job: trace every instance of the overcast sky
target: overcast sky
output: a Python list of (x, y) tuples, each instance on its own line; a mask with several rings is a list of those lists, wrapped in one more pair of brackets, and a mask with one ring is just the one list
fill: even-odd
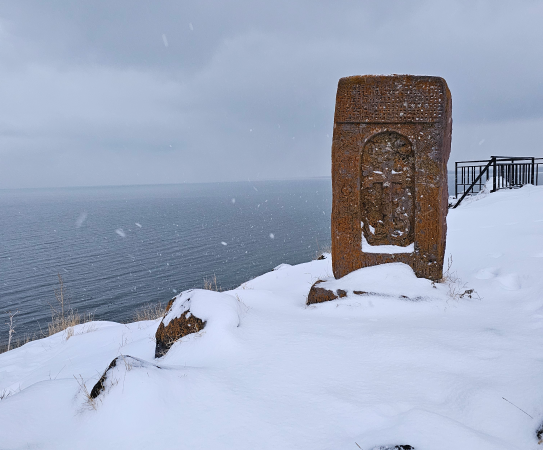
[(487, 158), (490, 154), (543, 155), (543, 145), (539, 138), (543, 125), (543, 1), (332, 0), (223, 1), (213, 0), (148, 1), (138, 0), (8, 0), (0, 2), (0, 188), (142, 184), (273, 179), (329, 175), (335, 94), (339, 78), (352, 75), (401, 73), (444, 76), (452, 93), (454, 122), (451, 160)]

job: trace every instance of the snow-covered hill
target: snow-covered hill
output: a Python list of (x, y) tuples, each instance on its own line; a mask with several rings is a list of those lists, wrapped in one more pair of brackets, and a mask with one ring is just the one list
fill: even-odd
[[(330, 258), (293, 266), (284, 265), (229, 292), (195, 291), (192, 305), (207, 322), (206, 328), (177, 342), (163, 358), (154, 359), (154, 336), (159, 320), (126, 324), (95, 322), (76, 327), (72, 336), (64, 332), (0, 355), (0, 392), (12, 392), (0, 402), (0, 449), (263, 449), (352, 450), (408, 444), (419, 450), (487, 450), (540, 448), (534, 433), (543, 421), (543, 188), (529, 186), (479, 197), (448, 213), (447, 259), (453, 258), (446, 284), (416, 278), (410, 268), (400, 263), (362, 269), (341, 280), (347, 287), (377, 293), (363, 296), (351, 294), (339, 300), (308, 307), (304, 304), (312, 282), (332, 277)], [(104, 391), (93, 404), (85, 397), (111, 362), (118, 355), (125, 355), (112, 371)]]

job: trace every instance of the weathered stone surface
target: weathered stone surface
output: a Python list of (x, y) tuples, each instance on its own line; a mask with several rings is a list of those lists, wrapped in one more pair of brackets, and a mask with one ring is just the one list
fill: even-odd
[(318, 284), (323, 282), (323, 280), (319, 280), (313, 284), (309, 292), (308, 297), (306, 304), (308, 305), (316, 303), (320, 303), (337, 299), (338, 298), (343, 298), (347, 296), (347, 291), (342, 289), (338, 289), (334, 292), (335, 291), (325, 289), (317, 286)]
[(336, 299), (339, 297), (331, 290), (329, 290), (316, 286), (324, 280), (319, 280), (311, 286), (306, 304), (308, 305), (318, 303), (320, 303)]
[(91, 390), (90, 395), (90, 399), (95, 399), (105, 391), (109, 390), (112, 386), (116, 384), (120, 374), (114, 375), (113, 372), (121, 370), (129, 371), (135, 368), (149, 368), (151, 367), (160, 369), (160, 367), (143, 360), (127, 355), (120, 355), (112, 360), (112, 361), (101, 377)]
[[(205, 322), (191, 313), (190, 309), (188, 309), (180, 315), (180, 317), (172, 319), (167, 325), (164, 325), (164, 319), (172, 307), (175, 300), (175, 298), (168, 303), (165, 314), (158, 328), (155, 336), (156, 340), (155, 354), (155, 358), (158, 358), (166, 354), (174, 342), (189, 334), (201, 331), (205, 326)], [(185, 301), (190, 303), (190, 298)]]
[(112, 360), (112, 361), (101, 377), (91, 390), (90, 396), (92, 399), (96, 399), (100, 393), (104, 390), (105, 386), (105, 382), (109, 371), (115, 367), (117, 363), (117, 357)]
[[(447, 202), (447, 161), (449, 157), (452, 127), (451, 108), (451, 96), (445, 81), (437, 77), (395, 75), (391, 76), (356, 76), (341, 79), (338, 84), (332, 150), (332, 175), (333, 195), (332, 218), (332, 258), (334, 277), (339, 278), (359, 268), (391, 262), (404, 262), (412, 267), (417, 276), (437, 280), (441, 279), (445, 249)], [(396, 246), (395, 250), (378, 248), (385, 245)]]
[(340, 288), (333, 290), (317, 286), (321, 283), (326, 282), (323, 280), (319, 280), (313, 284), (309, 292), (306, 304), (308, 305), (317, 303), (321, 303), (347, 297), (349, 292), (355, 295), (360, 296), (394, 297), (405, 300), (414, 301), (420, 301), (424, 299), (421, 297), (417, 297), (411, 298), (405, 295), (401, 295), (395, 296), (382, 293), (357, 290), (348, 291)]
[(414, 196), (415, 192), (414, 179), (414, 158), (412, 146), (406, 138), (395, 132), (384, 132), (376, 135), (369, 139), (365, 146), (361, 159), (360, 217), (364, 235), (369, 245), (396, 245), (404, 247), (414, 242)]

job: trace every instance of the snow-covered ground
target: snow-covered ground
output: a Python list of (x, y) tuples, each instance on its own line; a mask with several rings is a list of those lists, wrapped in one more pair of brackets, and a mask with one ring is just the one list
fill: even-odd
[[(305, 307), (306, 296), (313, 281), (332, 278), (330, 259), (292, 266), (284, 265), (229, 292), (192, 291), (191, 312), (208, 321), (204, 331), (179, 340), (162, 359), (154, 359), (156, 321), (123, 324), (99, 322), (77, 326), (72, 337), (64, 332), (0, 355), (0, 391), (13, 393), (0, 401), (0, 449), (247, 449), (368, 450), (384, 445), (409, 444), (420, 450), (540, 449), (534, 434), (543, 420), (543, 188), (529, 187), (481, 196), (448, 213), (447, 259), (453, 256), (448, 283), (435, 284), (415, 277), (407, 265), (393, 264), (363, 269), (328, 285), (377, 293), (360, 297), (351, 293), (341, 300)], [(85, 398), (83, 385), (90, 391), (114, 357), (129, 354), (112, 372), (105, 389), (94, 405)], [(459, 296), (468, 289), (475, 289), (471, 296)]]

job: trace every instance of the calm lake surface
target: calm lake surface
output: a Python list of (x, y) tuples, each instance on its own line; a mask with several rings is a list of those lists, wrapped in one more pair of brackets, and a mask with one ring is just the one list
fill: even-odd
[[(51, 314), (50, 304), (55, 304), (55, 290), (59, 288), (58, 273), (62, 276), (71, 307), (82, 313), (92, 312), (97, 320), (127, 321), (133, 318), (135, 311), (145, 304), (168, 301), (177, 293), (187, 289), (203, 287), (204, 280), (215, 276), (220, 287), (228, 289), (269, 271), (281, 263), (296, 264), (313, 259), (318, 250), (330, 244), (331, 179), (308, 180), (115, 187), (27, 190), (0, 190), (0, 319), (0, 346), (7, 343), (8, 332), (6, 311), (17, 311), (15, 339), (47, 329)], [(454, 175), (449, 173), (449, 190), (454, 189)]]
[(54, 289), (58, 289), (58, 273), (62, 276), (71, 306), (80, 313), (92, 312), (98, 320), (126, 321), (132, 318), (136, 309), (147, 303), (160, 302), (165, 303), (182, 290), (203, 286), (203, 279), (215, 276), (221, 288), (232, 288), (283, 263), (295, 264), (311, 260), (319, 249), (330, 243), (331, 184), (329, 179), (310, 180), (88, 188), (0, 191), (0, 315), (0, 344), (7, 343), (6, 310), (17, 311), (15, 338), (45, 330), (51, 314), (50, 305), (55, 303)]

